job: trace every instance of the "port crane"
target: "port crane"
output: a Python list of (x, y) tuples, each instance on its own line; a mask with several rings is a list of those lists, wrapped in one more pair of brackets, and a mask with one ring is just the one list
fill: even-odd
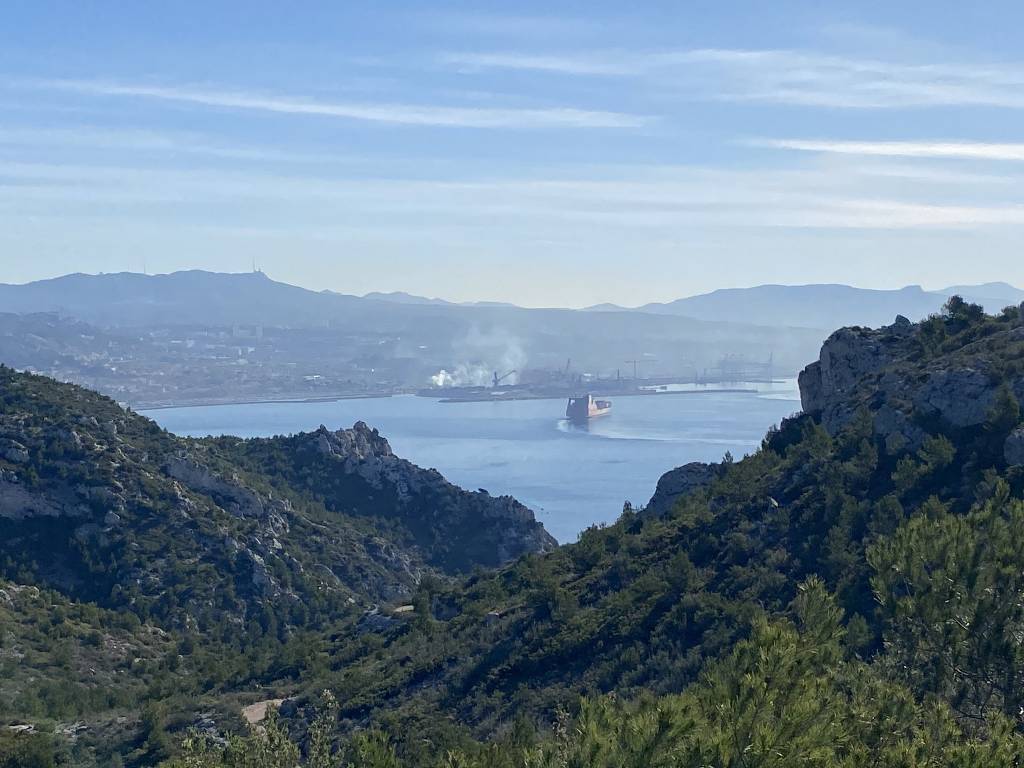
[(517, 373), (517, 369), (513, 369), (500, 376), (499, 376), (497, 371), (493, 371), (493, 387), (497, 388), (504, 380)]

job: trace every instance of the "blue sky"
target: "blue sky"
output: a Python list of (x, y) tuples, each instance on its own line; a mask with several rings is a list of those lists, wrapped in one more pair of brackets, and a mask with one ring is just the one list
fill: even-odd
[(639, 304), (725, 287), (764, 283), (843, 282), (872, 288), (1004, 280), (1024, 285), (1024, 134), (1024, 57), (1018, 44), (1024, 9), (1019, 3), (853, 3), (609, 3), (301, 3), (205, 3), (5, 2), (0, 27), (0, 281), (20, 282), (76, 271), (246, 270), (255, 259), (274, 279), (352, 293), (396, 289), (459, 300), (507, 300), (529, 305)]

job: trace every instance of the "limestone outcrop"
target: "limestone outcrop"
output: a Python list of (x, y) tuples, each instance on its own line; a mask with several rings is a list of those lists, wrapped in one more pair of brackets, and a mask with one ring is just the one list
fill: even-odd
[[(917, 450), (931, 429), (969, 429), (983, 426), (992, 413), (1000, 388), (1008, 387), (1018, 400), (1024, 402), (1024, 372), (1007, 367), (1003, 361), (1024, 355), (1024, 326), (1012, 325), (987, 335), (953, 353), (945, 353), (940, 342), (925, 337), (924, 324), (912, 324), (899, 317), (894, 324), (879, 329), (845, 328), (835, 332), (823, 343), (819, 360), (807, 366), (798, 376), (802, 408), (834, 435), (865, 410), (870, 416), (874, 431), (890, 454)], [(1015, 455), (1015, 443), (1008, 439), (1008, 455)]]
[[(297, 449), (314, 450), (320, 458), (323, 471), (342, 474), (353, 482), (363, 482), (378, 494), (360, 493), (361, 497), (373, 496), (380, 504), (377, 513), (403, 519), (416, 536), (421, 546), (447, 552), (443, 560), (460, 569), (467, 563), (466, 551), (485, 564), (500, 565), (524, 554), (550, 551), (558, 544), (536, 519), (532, 511), (511, 496), (493, 496), (482, 490), (470, 492), (453, 485), (434, 469), (425, 469), (395, 455), (386, 439), (362, 421), (350, 428), (332, 431), (323, 426), (313, 433), (298, 436)], [(355, 495), (352, 483), (339, 484), (336, 492), (327, 498), (328, 504), (344, 509), (347, 496)]]
[(227, 479), (218, 475), (202, 464), (186, 455), (171, 456), (165, 463), (163, 468), (167, 475), (179, 481), (192, 491), (211, 496), (221, 506), (238, 517), (264, 517), (266, 510), (261, 497), (251, 489), (245, 486), (236, 478)]
[(645, 516), (661, 517), (669, 513), (680, 499), (711, 484), (716, 476), (716, 466), (700, 462), (692, 462), (668, 471), (659, 480), (654, 494), (644, 509)]

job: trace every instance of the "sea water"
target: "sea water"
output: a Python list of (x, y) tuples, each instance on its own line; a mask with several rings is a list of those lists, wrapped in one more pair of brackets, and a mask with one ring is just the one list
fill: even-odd
[(175, 434), (193, 436), (232, 434), (243, 437), (268, 436), (313, 430), (322, 424), (334, 430), (363, 420), (387, 438), (396, 454), (421, 466), (435, 468), (451, 481), (469, 490), (485, 489), (493, 495), (511, 494), (531, 508), (550, 533), (561, 542), (572, 541), (588, 526), (615, 521), (627, 500), (635, 506), (646, 504), (663, 472), (690, 461), (719, 461), (727, 451), (737, 458), (756, 449), (768, 427), (799, 410), (799, 397), (793, 380), (738, 393), (708, 391), (613, 398), (613, 412), (579, 427), (564, 420), (565, 402), (560, 399), (446, 404), (434, 399), (412, 396), (332, 401), (247, 404), (172, 408), (151, 411), (146, 414)]

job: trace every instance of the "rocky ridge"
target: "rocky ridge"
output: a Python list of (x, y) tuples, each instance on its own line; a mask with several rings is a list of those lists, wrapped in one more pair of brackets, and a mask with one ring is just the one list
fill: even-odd
[[(932, 351), (935, 340), (930, 337), (930, 320), (916, 325), (899, 316), (894, 324), (877, 329), (845, 328), (834, 332), (823, 344), (819, 359), (799, 373), (802, 410), (818, 419), (831, 434), (836, 434), (863, 411), (869, 412), (875, 432), (890, 454), (918, 450), (928, 435), (927, 425), (935, 424), (947, 429), (962, 430), (982, 427), (991, 414), (1001, 389), (1009, 390), (1018, 401), (1024, 401), (1024, 372), (1016, 367), (1007, 367), (1006, 360), (1019, 360), (1024, 354), (1024, 306), (1006, 311), (1020, 314), (1005, 328), (988, 327), (985, 333), (953, 353), (942, 353), (941, 347)], [(1006, 459), (1017, 461), (1020, 436), (1007, 438)]]
[(425, 469), (395, 455), (386, 439), (362, 421), (350, 428), (333, 431), (324, 426), (312, 432), (284, 438), (246, 441), (232, 446), (233, 456), (253, 472), (261, 472), (272, 465), (295, 485), (311, 474), (321, 479), (310, 491), (330, 512), (397, 521), (409, 534), (411, 543), (431, 565), (450, 572), (471, 570), (474, 565), (499, 566), (524, 554), (550, 551), (558, 544), (536, 520), (532, 511), (510, 496), (493, 496), (482, 490), (468, 492), (452, 484), (434, 469)]
[[(942, 430), (967, 430), (983, 428), (991, 414), (1001, 389), (1009, 391), (1018, 402), (1024, 403), (1024, 363), (1014, 368), (1007, 360), (1024, 360), (1024, 304), (1004, 311), (1002, 326), (984, 325), (976, 340), (950, 351), (941, 348), (941, 330), (944, 323), (958, 324), (955, 318), (936, 317), (917, 324), (900, 315), (890, 325), (879, 328), (850, 327), (837, 330), (823, 343), (818, 360), (805, 367), (798, 378), (803, 413), (820, 422), (831, 435), (838, 435), (859, 413), (869, 413), (874, 434), (890, 456), (918, 452), (936, 426)], [(656, 491), (643, 511), (648, 517), (666, 516), (681, 498), (711, 485), (717, 475), (716, 465), (693, 462), (666, 472), (659, 480)], [(1002, 449), (1003, 458), (1008, 466), (1024, 466), (1024, 426), (1011, 432)]]
[[(325, 428), (306, 435), (260, 442), (273, 454), (261, 467), (244, 460), (254, 441), (186, 440), (168, 434), (152, 422), (84, 389), (0, 367), (0, 558), (8, 578), (30, 576), (37, 583), (110, 608), (134, 607), (174, 624), (236, 617), (241, 622), (263, 610), (263, 602), (270, 598), (287, 614), (305, 614), (298, 605), (312, 601), (330, 612), (410, 594), (426, 571), (448, 569), (456, 553), (460, 571), (479, 565), (499, 565), (524, 553), (550, 549), (555, 544), (527, 509), (513, 499), (462, 491), (432, 470), (423, 470), (394, 455), (384, 438), (364, 424), (333, 433)], [(449, 558), (434, 557), (437, 540), (444, 542)], [(305, 463), (301, 475), (291, 462), (297, 458)]]

